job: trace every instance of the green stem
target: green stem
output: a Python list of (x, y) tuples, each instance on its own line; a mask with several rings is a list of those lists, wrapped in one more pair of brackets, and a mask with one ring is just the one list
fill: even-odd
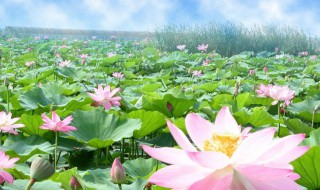
[(314, 109), (312, 116), (312, 123), (311, 127), (313, 128), (314, 124), (314, 120), (315, 114), (316, 111)]
[(118, 183), (119, 190), (122, 190), (122, 186), (121, 183)]
[(55, 134), (55, 144), (54, 159), (54, 168), (56, 171), (57, 167), (57, 150), (58, 146), (57, 148), (58, 144), (58, 131), (56, 131)]
[(125, 147), (125, 140), (123, 137), (122, 142), (122, 149), (121, 160), (122, 164), (124, 161)]
[(31, 190), (31, 188), (36, 181), (36, 180), (32, 178), (32, 180), (31, 178), (28, 184), (25, 189), (26, 190)]
[(11, 112), (10, 111), (10, 106), (9, 108), (10, 101), (9, 97), (10, 97), (9, 85), (8, 87), (7, 85), (7, 113)]
[(2, 130), (0, 133), (0, 145), (2, 145)]

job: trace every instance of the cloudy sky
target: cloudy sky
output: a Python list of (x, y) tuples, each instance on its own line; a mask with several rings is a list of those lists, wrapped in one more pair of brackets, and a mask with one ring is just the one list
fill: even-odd
[(320, 36), (320, 12), (318, 8), (320, 5), (320, 1), (316, 0), (0, 0), (0, 28), (7, 26), (21, 26), (38, 27), (61, 28), (84, 29), (115, 30), (151, 31), (158, 27), (169, 24), (203, 24), (212, 21), (229, 21), (239, 23), (246, 25), (259, 24), (267, 24), (288, 25), (305, 29), (308, 33)]

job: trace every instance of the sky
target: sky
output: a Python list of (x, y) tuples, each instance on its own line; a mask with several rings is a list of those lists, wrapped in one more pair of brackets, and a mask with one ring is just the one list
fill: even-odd
[(154, 31), (154, 29), (167, 25), (201, 25), (210, 22), (223, 22), (227, 21), (247, 26), (271, 24), (301, 28), (310, 34), (320, 36), (320, 12), (318, 8), (320, 5), (320, 1), (316, 0), (0, 0), (0, 28), (7, 26), (18, 26), (52, 28), (83, 29), (108, 30), (135, 31)]

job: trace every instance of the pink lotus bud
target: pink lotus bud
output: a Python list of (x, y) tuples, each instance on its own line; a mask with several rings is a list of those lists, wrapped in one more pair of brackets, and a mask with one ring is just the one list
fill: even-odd
[(70, 183), (69, 183), (72, 190), (79, 190), (81, 187), (82, 189), (82, 187), (78, 180), (75, 176), (72, 175), (71, 180), (70, 178)]
[(268, 67), (266, 66), (264, 66), (263, 71), (266, 72), (268, 71)]
[(27, 47), (27, 51), (30, 52), (31, 50), (30, 46), (28, 49)]
[(110, 171), (111, 181), (114, 183), (120, 184), (125, 182), (126, 180), (126, 174), (124, 168), (121, 163), (118, 159), (119, 158), (116, 158), (113, 163)]
[(169, 112), (172, 112), (173, 109), (173, 105), (169, 102), (167, 102), (167, 105), (166, 105)]
[(249, 75), (252, 76), (255, 74), (255, 71), (252, 69), (249, 70)]
[(278, 52), (279, 50), (278, 46), (277, 48), (276, 46), (275, 51)]

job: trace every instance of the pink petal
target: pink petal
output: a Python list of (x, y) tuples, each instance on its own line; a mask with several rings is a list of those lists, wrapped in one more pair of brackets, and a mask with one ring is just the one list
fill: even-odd
[(305, 134), (300, 134), (296, 135), (290, 135), (282, 138), (275, 141), (274, 142), (265, 153), (258, 158), (261, 162), (266, 163), (270, 162), (277, 163), (288, 163), (299, 157), (305, 153), (309, 148), (307, 147), (297, 147), (303, 140), (305, 138)]
[(218, 152), (207, 151), (203, 151), (201, 152), (186, 152), (190, 159), (202, 166), (206, 168), (210, 168), (213, 171), (218, 170), (224, 168), (230, 164), (230, 162), (229, 157), (222, 153)]
[(109, 97), (111, 97), (115, 95), (116, 93), (120, 91), (120, 88), (116, 88), (113, 90), (112, 91), (109, 95)]
[(52, 120), (44, 114), (41, 114), (42, 118), (43, 121), (48, 124), (53, 122), (52, 121)]
[(108, 110), (113, 106), (111, 104), (108, 100), (107, 102), (103, 102), (102, 104), (105, 109)]
[(185, 188), (189, 186), (195, 182), (205, 177), (210, 174), (210, 170), (204, 171), (203, 172), (201, 168), (193, 166), (176, 165), (172, 165), (161, 169), (153, 174), (150, 178), (149, 181), (160, 186), (170, 188)]
[(189, 187), (188, 190), (229, 190), (230, 188), (229, 189), (232, 179), (232, 175), (228, 175), (220, 176), (216, 173), (212, 173), (203, 179), (196, 182)]
[(0, 171), (0, 182), (1, 184), (4, 180), (5, 181), (9, 183), (13, 183), (14, 180), (12, 175), (9, 173), (5, 171)]
[(226, 107), (222, 107), (220, 111), (218, 113), (215, 120), (215, 125), (214, 132), (217, 133), (224, 133), (239, 134), (241, 133), (241, 129), (232, 115), (229, 109), (229, 107), (225, 106)]
[(70, 124), (73, 119), (73, 117), (71, 116), (69, 116), (62, 121), (62, 122), (65, 126), (66, 125)]
[(262, 130), (261, 130), (251, 134), (241, 142), (238, 148), (236, 149), (231, 158), (233, 163), (236, 164), (243, 164), (252, 162), (256, 160), (259, 156), (265, 152), (271, 142), (272, 142), (274, 134), (276, 130), (275, 128), (267, 128)]
[(194, 165), (194, 164), (186, 154), (184, 150), (173, 148), (164, 147), (162, 148), (153, 148), (145, 145), (141, 145), (143, 149), (147, 154), (156, 159), (169, 164), (179, 164), (190, 165)]
[(188, 139), (180, 129), (173, 124), (168, 120), (167, 119), (167, 124), (170, 131), (175, 140), (180, 147), (184, 150), (194, 152), (192, 151), (197, 151), (195, 147), (192, 145)]
[(52, 111), (52, 122), (56, 123), (60, 121), (61, 121), (59, 115), (54, 112), (56, 111)]
[(203, 150), (203, 146), (205, 141), (211, 138), (212, 135), (214, 130), (214, 125), (208, 121), (197, 115), (193, 113), (191, 113), (187, 115), (185, 120), (186, 128), (192, 140), (196, 145), (199, 149)]
[(269, 189), (282, 190), (296, 190), (301, 189), (299, 185), (294, 182), (290, 177), (288, 177), (292, 172), (291, 170), (270, 168), (261, 166), (244, 166), (246, 167), (242, 167), (236, 168), (234, 175), (235, 175), (234, 179), (235, 179), (234, 183), (241, 184), (245, 186), (247, 190), (248, 189), (271, 190)]

